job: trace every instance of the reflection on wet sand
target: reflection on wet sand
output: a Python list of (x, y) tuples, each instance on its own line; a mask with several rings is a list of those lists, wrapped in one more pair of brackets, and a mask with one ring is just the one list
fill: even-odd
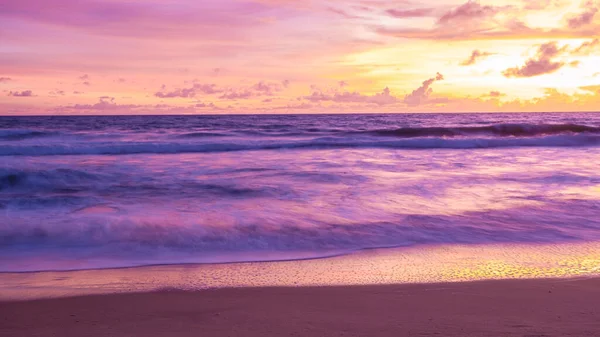
[(324, 259), (280, 262), (155, 266), (135, 268), (75, 271), (68, 272), (12, 273), (0, 274), (0, 300), (13, 299), (24, 299), (92, 294), (153, 291), (163, 289), (199, 290), (210, 288), (239, 287), (302, 286), (355, 285), (450, 282), (492, 279), (557, 278), (596, 276), (600, 274), (600, 243), (583, 243), (579, 244), (540, 245), (517, 245), (429, 246), (413, 248), (372, 250), (350, 255)]

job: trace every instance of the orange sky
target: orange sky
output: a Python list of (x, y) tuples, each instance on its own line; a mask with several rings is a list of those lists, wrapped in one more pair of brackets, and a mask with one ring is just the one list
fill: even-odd
[(0, 114), (130, 114), (380, 112), (600, 111), (600, 1), (530, 0), (483, 1), (427, 0), (418, 1), (346, 0), (155, 0), (141, 1), (93, 0), (0, 0)]

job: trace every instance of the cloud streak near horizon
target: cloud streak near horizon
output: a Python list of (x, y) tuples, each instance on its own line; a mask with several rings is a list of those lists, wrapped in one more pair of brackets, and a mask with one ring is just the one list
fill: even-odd
[(600, 53), (598, 34), (600, 27), (600, 1), (463, 0), (387, 1), (358, 0), (290, 1), (260, 0), (157, 0), (142, 2), (125, 2), (114, 0), (0, 0), (0, 93), (0, 114), (171, 113), (380, 112), (451, 111), (509, 111), (600, 110), (600, 91), (591, 89), (600, 85)]

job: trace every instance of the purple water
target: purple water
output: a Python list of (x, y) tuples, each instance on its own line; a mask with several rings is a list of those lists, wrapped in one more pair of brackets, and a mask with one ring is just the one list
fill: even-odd
[(369, 248), (445, 244), (590, 242), (600, 240), (600, 114), (586, 113), (556, 114), (529, 114), (314, 115), (51, 117), (0, 117), (0, 271), (24, 271), (121, 267), (154, 264), (302, 259), (338, 255)]

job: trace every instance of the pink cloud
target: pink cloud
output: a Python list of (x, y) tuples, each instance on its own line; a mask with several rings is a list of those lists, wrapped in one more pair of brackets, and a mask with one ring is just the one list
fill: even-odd
[(257, 26), (266, 24), (262, 16), (279, 14), (273, 6), (251, 1), (244, 2), (231, 0), (213, 1), (202, 1), (176, 4), (172, 2), (140, 1), (133, 2), (129, 1), (73, 0), (21, 0), (17, 1), (3, 1), (0, 17), (24, 20), (60, 26), (72, 27), (104, 35), (135, 36), (151, 38), (166, 36), (177, 38), (193, 36), (203, 33), (210, 27), (220, 27), (211, 31), (210, 35), (215, 37), (227, 34), (231, 36), (239, 34), (239, 27), (248, 26)]
[(230, 100), (247, 99), (248, 99), (254, 96), (255, 94), (251, 91), (247, 89), (242, 89), (244, 90), (233, 90), (223, 94), (223, 95), (219, 96), (220, 99)]
[(588, 55), (595, 51), (596, 49), (600, 48), (600, 39), (597, 38), (592, 40), (584, 42), (578, 47), (573, 51), (573, 54), (580, 55)]
[(396, 18), (405, 18), (420, 17), (424, 17), (431, 16), (434, 10), (433, 8), (418, 8), (414, 9), (408, 9), (404, 10), (400, 9), (389, 9), (385, 12), (389, 15)]
[(199, 108), (217, 108), (214, 103), (210, 102), (212, 103), (196, 103), (194, 106), (194, 107)]
[(590, 24), (594, 21), (593, 20), (599, 9), (597, 3), (593, 1), (588, 1), (583, 5), (584, 11), (574, 16), (570, 16), (567, 20), (568, 26), (573, 29), (577, 29)]
[(8, 77), (0, 77), (0, 83), (4, 83), (12, 81), (12, 79)]
[(567, 50), (567, 45), (559, 49), (556, 42), (550, 42), (540, 46), (535, 57), (526, 61), (525, 66), (510, 68), (503, 72), (504, 77), (531, 77), (538, 76), (555, 72), (564, 66), (565, 62), (557, 62), (552, 60), (554, 58)]
[(430, 97), (433, 92), (431, 86), (434, 82), (443, 80), (444, 78), (442, 74), (438, 73), (437, 72), (436, 77), (428, 79), (429, 80), (424, 81), (420, 87), (416, 89), (410, 94), (406, 95), (404, 99), (404, 103), (410, 106), (416, 106), (429, 103), (433, 103)]
[(64, 90), (57, 90), (49, 92), (49, 95), (54, 96), (64, 96), (66, 94)]
[(477, 0), (471, 0), (466, 3), (446, 13), (438, 19), (438, 24), (442, 24), (442, 25), (459, 22), (467, 20), (482, 19), (488, 18), (497, 14), (500, 10), (500, 8), (491, 6), (482, 6)]
[(479, 50), (474, 50), (469, 58), (461, 63), (462, 66), (467, 66), (474, 65), (477, 61), (481, 59), (486, 58), (490, 56), (495, 54), (487, 52), (482, 52)]
[(524, 8), (526, 10), (542, 10), (550, 8), (559, 7), (562, 1), (560, 0), (524, 0), (525, 3)]
[(10, 91), (8, 94), (8, 96), (19, 97), (32, 97), (34, 96), (32, 90), (27, 90), (23, 91)]
[(304, 96), (303, 98), (312, 102), (317, 102), (328, 101), (340, 103), (367, 103), (379, 105), (386, 105), (395, 103), (398, 101), (396, 97), (391, 94), (390, 90), (386, 86), (381, 93), (377, 93), (373, 95), (367, 95), (356, 92), (341, 92), (343, 93), (336, 92), (332, 94), (328, 94), (318, 91), (314, 91), (308, 96)]
[(284, 81), (281, 83), (277, 83), (261, 81), (251, 86), (244, 88), (230, 88), (222, 94), (219, 98), (222, 99), (231, 100), (248, 99), (253, 97), (262, 96), (272, 96), (277, 93), (281, 91), (288, 85), (289, 85), (289, 81)]
[(498, 91), (489, 91), (491, 92), (487, 95), (490, 97), (499, 97), (506, 96), (506, 94), (504, 94)]
[(253, 86), (254, 87), (251, 88), (259, 94), (264, 95), (273, 95), (273, 94), (282, 90), (283, 82), (281, 85), (276, 83), (269, 83), (261, 81)]
[(207, 94), (214, 94), (223, 92), (223, 90), (218, 88), (215, 84), (195, 84), (189, 88), (182, 88), (176, 89), (172, 91), (165, 91), (166, 87), (164, 84), (161, 88), (161, 91), (155, 93), (154, 96), (161, 98), (188, 98), (195, 97), (198, 93)]

